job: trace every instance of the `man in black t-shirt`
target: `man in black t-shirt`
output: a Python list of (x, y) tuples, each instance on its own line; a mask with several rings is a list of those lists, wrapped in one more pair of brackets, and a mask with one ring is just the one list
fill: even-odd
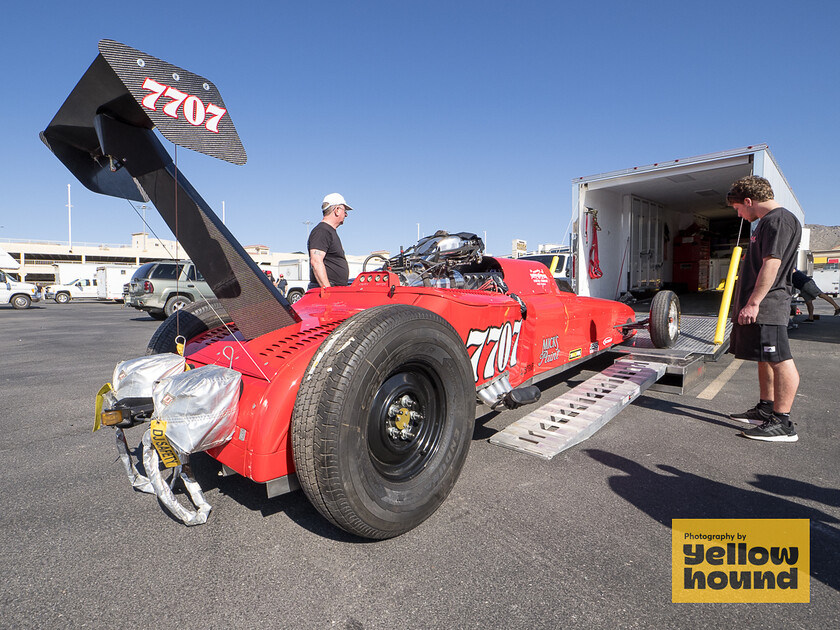
[(750, 238), (750, 244), (742, 261), (732, 307), (733, 323), (729, 351), (742, 360), (757, 361), (760, 390), (760, 402), (748, 411), (730, 414), (730, 418), (757, 426), (743, 431), (744, 436), (756, 440), (793, 442), (799, 439), (790, 419), (790, 411), (799, 383), (799, 375), (791, 354), (787, 333), (792, 291), (791, 276), (801, 235), (801, 225), (794, 215), (775, 201), (772, 188), (766, 178), (749, 176), (734, 182), (727, 196), (727, 203), (735, 209), (741, 218), (751, 222), (759, 220)]
[(337, 233), (337, 228), (343, 224), (351, 208), (346, 202), (342, 195), (334, 192), (326, 196), (322, 203), (323, 220), (310, 232), (307, 246), (310, 258), (310, 279), (309, 288), (337, 286), (347, 286), (349, 277), (349, 269), (341, 241)]

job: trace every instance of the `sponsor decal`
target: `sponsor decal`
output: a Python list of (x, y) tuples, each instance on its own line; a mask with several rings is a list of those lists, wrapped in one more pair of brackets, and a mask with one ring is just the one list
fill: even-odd
[(181, 464), (177, 454), (165, 435), (167, 422), (159, 419), (152, 419), (150, 426), (150, 435), (152, 444), (155, 448), (159, 455), (161, 460), (167, 468), (172, 468)]
[(610, 345), (612, 343), (613, 339), (612, 337), (605, 337), (602, 342), (603, 345), (606, 346)]
[(765, 353), (775, 353), (776, 351), (776, 346), (765, 346), (763, 350), (764, 350)]
[(594, 342), (590, 344), (589, 353), (591, 354), (597, 352), (599, 348), (599, 346), (598, 342)]
[(673, 519), (672, 524), (672, 601), (676, 603), (732, 602), (751, 603), (808, 603), (810, 599), (809, 583), (810, 555), (809, 521), (805, 519)]
[(501, 326), (495, 326), (480, 330), (474, 329), (469, 331), (466, 343), (468, 353), (471, 348), (475, 348), (471, 360), (475, 382), (479, 381), (480, 376), (485, 379), (492, 378), (494, 374), (501, 373), (509, 367), (514, 367), (517, 363), (517, 352), (522, 320), (518, 320), (514, 322), (507, 322)]
[(577, 359), (581, 357), (582, 355), (582, 348), (577, 348), (579, 349), (571, 350), (568, 355), (568, 359), (569, 361)]
[(159, 104), (164, 114), (173, 118), (178, 119), (181, 115), (192, 125), (197, 127), (204, 126), (209, 132), (218, 133), (219, 122), (226, 113), (226, 109), (210, 103), (206, 105), (197, 96), (191, 95), (147, 77), (143, 82), (142, 89), (150, 91), (142, 100), (142, 106), (153, 111), (158, 111)]
[(542, 341), (542, 348), (537, 367), (556, 361), (560, 358), (559, 342), (559, 336), (555, 335), (556, 336), (544, 338)]
[(530, 272), (530, 277), (533, 282), (541, 287), (545, 287), (551, 280), (547, 274), (543, 269), (531, 269)]

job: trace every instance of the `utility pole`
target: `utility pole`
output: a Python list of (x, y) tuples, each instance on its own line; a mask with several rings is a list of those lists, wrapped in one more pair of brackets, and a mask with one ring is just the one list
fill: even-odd
[(223, 199), (222, 204), (222, 221), (224, 225), (225, 223), (225, 202)]
[(419, 243), (420, 237), (420, 223), (417, 223), (417, 240)]
[(67, 201), (68, 215), (68, 239), (69, 251), (72, 252), (72, 228), (71, 211), (72, 207), (71, 200), (71, 186), (69, 183), (67, 186), (68, 203)]
[(145, 252), (147, 249), (146, 236), (147, 238), (146, 217), (146, 206), (144, 203), (141, 207), (142, 211), (143, 223), (143, 251)]

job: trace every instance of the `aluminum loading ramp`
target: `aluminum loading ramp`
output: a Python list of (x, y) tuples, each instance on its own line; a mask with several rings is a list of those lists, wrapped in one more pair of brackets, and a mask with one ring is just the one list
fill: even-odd
[(589, 438), (666, 373), (666, 364), (632, 359), (628, 357), (619, 360), (601, 372), (510, 425), (489, 439), (491, 443), (549, 460), (559, 453)]
[(718, 360), (722, 354), (728, 350), (732, 322), (727, 320), (723, 344), (715, 345), (714, 340), (717, 324), (717, 316), (682, 315), (680, 325), (680, 335), (673, 347), (662, 349), (654, 347), (646, 328), (638, 330), (636, 335), (626, 343), (612, 347), (612, 351), (622, 353), (637, 360), (663, 363), (667, 366), (665, 375), (650, 388), (654, 391), (682, 394), (705, 377), (705, 362)]

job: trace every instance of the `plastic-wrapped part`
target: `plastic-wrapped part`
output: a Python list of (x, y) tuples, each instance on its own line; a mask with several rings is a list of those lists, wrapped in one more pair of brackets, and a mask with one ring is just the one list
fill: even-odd
[(121, 362), (116, 367), (113, 374), (112, 385), (115, 397), (119, 400), (126, 398), (152, 398), (153, 388), (156, 382), (167, 377), (183, 372), (185, 368), (185, 357), (172, 353), (165, 353), (156, 355), (145, 356)]
[(179, 451), (186, 454), (203, 451), (223, 444), (232, 438), (237, 415), (241, 376), (239, 372), (216, 365), (209, 365), (181, 373), (162, 380), (155, 386), (152, 395), (154, 403), (154, 417), (166, 423), (165, 434), (168, 441)]

